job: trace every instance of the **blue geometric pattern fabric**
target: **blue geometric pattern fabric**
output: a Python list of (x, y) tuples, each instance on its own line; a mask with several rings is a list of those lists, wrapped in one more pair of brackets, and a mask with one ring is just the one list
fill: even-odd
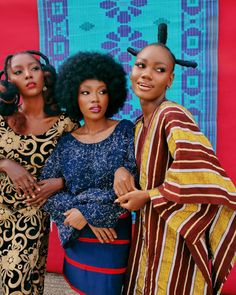
[[(167, 94), (168, 99), (184, 105), (194, 116), (201, 129), (210, 140), (215, 149), (216, 143), (217, 85), (218, 8), (218, 1), (206, 0), (120, 0), (105, 0), (101, 1), (93, 0), (86, 1), (74, 0), (38, 0), (38, 9), (40, 33), (40, 50), (49, 56), (51, 62), (58, 68), (66, 58), (80, 50), (94, 50), (109, 53), (122, 63), (127, 73), (128, 78), (135, 59), (126, 50), (129, 46), (139, 49), (150, 43), (157, 42), (157, 27), (159, 23), (165, 22), (168, 26), (168, 34), (167, 45), (178, 59), (194, 60), (198, 63), (198, 67), (193, 69), (176, 66), (174, 84)], [(115, 117), (134, 120), (141, 113), (139, 101), (130, 90), (124, 109)]]

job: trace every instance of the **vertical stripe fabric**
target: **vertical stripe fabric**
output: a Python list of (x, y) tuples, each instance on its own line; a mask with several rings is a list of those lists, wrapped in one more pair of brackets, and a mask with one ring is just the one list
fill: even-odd
[(142, 153), (138, 159), (138, 164), (140, 171), (140, 185), (143, 190), (148, 190), (152, 199), (137, 216), (134, 238), (128, 267), (125, 294), (131, 295), (140, 294), (144, 295), (177, 294), (189, 295), (194, 294), (217, 294), (225, 281), (231, 269), (235, 258), (236, 240), (236, 216), (235, 212), (236, 204), (236, 188), (220, 165), (209, 142), (201, 132), (188, 111), (180, 105), (166, 101), (154, 113), (146, 131), (141, 118), (136, 124), (136, 153)]

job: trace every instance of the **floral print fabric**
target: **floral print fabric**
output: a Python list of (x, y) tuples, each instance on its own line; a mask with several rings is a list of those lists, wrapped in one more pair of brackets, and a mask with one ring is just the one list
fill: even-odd
[[(42, 209), (26, 205), (24, 201), (27, 197), (23, 194), (19, 195), (14, 188), (10, 179), (5, 173), (0, 173), (0, 267), (3, 290), (4, 295), (13, 294), (43, 294), (43, 290), (45, 266), (46, 259), (49, 227), (49, 218), (47, 213)], [(14, 132), (8, 125), (4, 118), (0, 115), (0, 159), (6, 158), (15, 161), (23, 166), (33, 175), (37, 178), (42, 167), (56, 145), (59, 137), (66, 131), (71, 131), (75, 124), (67, 117), (62, 114), (55, 124), (45, 133), (41, 135), (21, 135)]]

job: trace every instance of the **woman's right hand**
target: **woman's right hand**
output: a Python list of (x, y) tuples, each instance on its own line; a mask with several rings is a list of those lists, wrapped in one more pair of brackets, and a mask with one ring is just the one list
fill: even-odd
[(2, 159), (0, 162), (0, 170), (4, 172), (8, 175), (12, 182), (14, 187), (19, 195), (23, 194), (22, 193), (22, 192), (27, 196), (34, 197), (35, 195), (34, 190), (40, 190), (40, 188), (35, 179), (26, 169), (19, 164), (12, 160), (8, 159)]
[(93, 226), (90, 224), (88, 224), (91, 229), (97, 238), (101, 243), (106, 243), (113, 242), (117, 237), (117, 235), (114, 229), (115, 228), (101, 228)]
[(40, 191), (35, 191), (35, 197), (31, 198), (30, 197), (27, 201), (27, 204), (35, 206), (42, 206), (48, 199), (51, 196), (64, 187), (64, 182), (63, 178), (50, 178), (38, 182), (39, 188), (40, 186)]
[(79, 210), (75, 208), (71, 208), (71, 209), (66, 211), (64, 214), (65, 217), (64, 224), (70, 226), (79, 230), (83, 229), (87, 223), (87, 221), (80, 211)]
[(113, 187), (115, 192), (118, 197), (123, 195), (131, 191), (135, 190), (135, 183), (133, 175), (124, 167), (119, 167), (116, 171), (114, 176), (114, 180)]

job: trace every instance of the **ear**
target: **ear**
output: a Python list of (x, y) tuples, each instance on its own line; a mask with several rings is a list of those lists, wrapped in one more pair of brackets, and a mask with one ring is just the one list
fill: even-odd
[(175, 75), (174, 72), (172, 72), (169, 78), (169, 80), (167, 86), (169, 89), (171, 87), (174, 80)]

